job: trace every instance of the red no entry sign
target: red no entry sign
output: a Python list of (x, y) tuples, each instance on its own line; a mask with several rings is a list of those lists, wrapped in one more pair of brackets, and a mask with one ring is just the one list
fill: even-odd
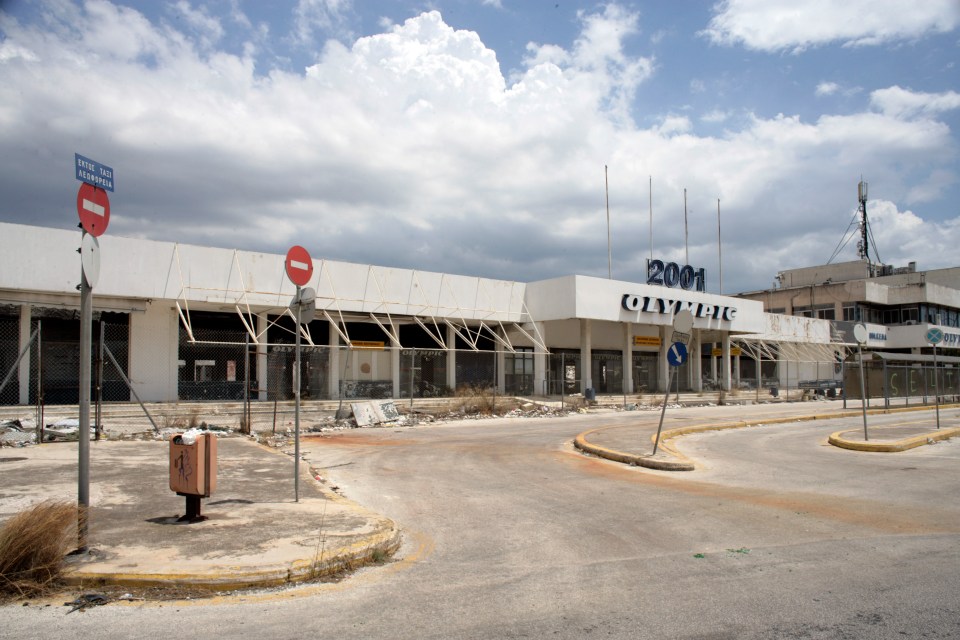
[(288, 276), (292, 282), (298, 286), (305, 286), (310, 280), (313, 270), (313, 264), (310, 256), (306, 249), (301, 246), (297, 245), (290, 248), (287, 253), (285, 263), (285, 269)]
[(94, 237), (98, 237), (105, 232), (109, 223), (110, 213), (110, 206), (107, 191), (85, 182), (81, 184), (77, 197), (77, 208), (80, 222), (84, 230)]

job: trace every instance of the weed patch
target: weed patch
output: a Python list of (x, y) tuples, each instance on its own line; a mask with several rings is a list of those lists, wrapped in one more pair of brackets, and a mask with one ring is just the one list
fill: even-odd
[(77, 508), (75, 504), (62, 501), (44, 501), (20, 512), (7, 521), (0, 530), (0, 600), (38, 595), (47, 592), (61, 576), (65, 557), (75, 544), (75, 527), (77, 523)]

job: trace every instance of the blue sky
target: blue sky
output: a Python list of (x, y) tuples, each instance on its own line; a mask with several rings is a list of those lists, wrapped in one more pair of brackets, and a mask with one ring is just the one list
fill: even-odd
[(0, 220), (63, 228), (75, 227), (74, 152), (110, 165), (117, 173), (110, 227), (102, 242), (107, 270), (110, 234), (282, 253), (292, 244), (304, 244), (314, 257), (527, 281), (575, 273), (608, 276), (605, 171), (609, 188), (612, 272), (617, 279), (641, 282), (649, 256), (707, 268), (709, 291), (719, 290), (717, 200), (720, 204), (724, 293), (769, 287), (778, 270), (857, 257), (856, 238), (848, 241), (861, 174), (871, 187), (868, 208), (880, 260), (900, 266), (914, 259), (922, 269), (955, 266), (960, 237), (958, 130), (960, 126), (960, 1), (928, 0), (907, 7), (901, 0), (731, 0), (724, 2), (577, 2), (526, 0), (299, 0), (122, 1), (0, 0)]

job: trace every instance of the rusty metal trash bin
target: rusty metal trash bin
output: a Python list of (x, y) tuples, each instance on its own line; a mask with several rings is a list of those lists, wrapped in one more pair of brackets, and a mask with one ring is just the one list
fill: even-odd
[(217, 462), (217, 438), (213, 433), (194, 435), (180, 433), (170, 437), (169, 456), (169, 486), (172, 491), (186, 498), (186, 513), (177, 520), (188, 522), (198, 522), (206, 519), (201, 513), (201, 498), (210, 496), (216, 490)]

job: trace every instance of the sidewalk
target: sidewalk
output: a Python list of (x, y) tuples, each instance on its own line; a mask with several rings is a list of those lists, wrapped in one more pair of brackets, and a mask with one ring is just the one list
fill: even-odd
[[(575, 446), (581, 450), (597, 456), (626, 464), (667, 471), (693, 471), (695, 464), (675, 448), (675, 439), (688, 434), (771, 424), (812, 420), (820, 421), (862, 415), (859, 410), (830, 411), (811, 415), (806, 405), (798, 405), (796, 413), (731, 421), (707, 421), (662, 430), (656, 455), (652, 454), (657, 428), (656, 424), (602, 427), (581, 433), (575, 438)], [(898, 452), (960, 435), (960, 427), (935, 429), (913, 425), (868, 428), (869, 440), (865, 440), (863, 429), (846, 429), (833, 433), (829, 438), (830, 444), (841, 448), (869, 452)], [(887, 410), (878, 409), (868, 410), (868, 413), (897, 413), (930, 410), (930, 407), (904, 407)], [(958, 405), (948, 405), (952, 409)]]
[[(394, 522), (346, 500), (315, 480), (306, 461), (300, 464), (299, 502), (294, 501), (294, 458), (267, 448), (244, 437), (219, 438), (217, 490), (202, 502), (203, 523), (179, 523), (176, 518), (185, 513), (185, 500), (168, 489), (169, 443), (162, 441), (110, 441), (90, 442), (90, 508), (88, 543), (89, 552), (71, 559), (66, 580), (85, 587), (108, 584), (132, 587), (173, 586), (218, 590), (279, 585), (327, 575), (391, 555), (400, 545), (400, 533)], [(0, 521), (42, 499), (77, 500), (78, 444), (55, 443), (29, 447), (1, 449)]]

